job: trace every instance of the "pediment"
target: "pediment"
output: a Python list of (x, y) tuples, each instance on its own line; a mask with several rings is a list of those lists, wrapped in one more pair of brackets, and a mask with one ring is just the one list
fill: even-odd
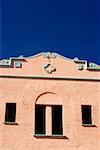
[(0, 60), (0, 68), (23, 68), (24, 63), (29, 63), (30, 61), (28, 60), (31, 60), (32, 63), (32, 59), (34, 63), (33, 65), (39, 66), (36, 64), (38, 64), (44, 61), (44, 66), (42, 66), (42, 67), (47, 74), (53, 74), (51, 73), (56, 72), (57, 69), (55, 65), (56, 64), (58, 63), (57, 67), (61, 67), (61, 68), (65, 65), (66, 68), (70, 67), (68, 66), (73, 67), (73, 64), (76, 70), (80, 70), (80, 71), (84, 70), (99, 71), (100, 69), (100, 65), (94, 64), (96, 63), (88, 62), (86, 61), (88, 60), (81, 60), (77, 58), (71, 59), (63, 56), (57, 53), (53, 52), (41, 52), (41, 53), (31, 56), (27, 57), (23, 57), (22, 55), (18, 57), (12, 57), (8, 59), (6, 59)]

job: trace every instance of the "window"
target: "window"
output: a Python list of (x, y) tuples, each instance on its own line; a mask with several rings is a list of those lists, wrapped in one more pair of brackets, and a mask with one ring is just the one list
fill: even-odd
[(92, 124), (91, 111), (91, 105), (82, 105), (81, 110), (82, 108), (82, 124)]
[(45, 134), (45, 106), (41, 105), (36, 105), (35, 110), (35, 134)]
[[(57, 135), (61, 135), (63, 134), (62, 123), (62, 106), (60, 105), (47, 106), (45, 105), (35, 105), (35, 134), (42, 134)], [(49, 113), (48, 111), (49, 109)], [(48, 132), (49, 130), (49, 134)]]
[(5, 122), (15, 122), (16, 114), (16, 103), (6, 103), (6, 111), (5, 118)]
[(61, 135), (63, 134), (62, 127), (62, 106), (52, 106), (52, 134), (57, 134), (55, 135), (60, 134), (58, 135), (62, 134)]

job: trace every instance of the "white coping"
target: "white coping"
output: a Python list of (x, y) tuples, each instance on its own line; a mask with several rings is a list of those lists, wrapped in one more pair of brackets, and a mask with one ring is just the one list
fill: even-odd
[[(49, 53), (53, 55), (58, 56), (61, 58), (63, 58), (63, 59), (72, 61), (76, 62), (80, 62), (81, 63), (82, 62), (87, 63), (87, 60), (83, 60), (76, 58), (78, 57), (73, 58), (69, 58), (61, 55), (61, 54), (55, 52), (51, 52), (47, 51), (48, 52), (43, 51), (45, 52), (41, 52), (31, 56), (27, 56), (25, 57), (22, 55), (21, 55), (18, 57), (11, 57), (8, 59), (1, 59), (0, 62), (0, 66), (5, 65), (7, 66), (7, 65), (11, 65), (11, 62), (13, 59), (20, 60), (18, 59), (22, 60), (26, 58), (27, 59), (28, 58), (29, 59), (41, 56), (42, 55), (44, 55), (45, 58), (45, 54)], [(6, 62), (5, 63), (4, 65), (3, 63), (3, 61), (9, 61), (8, 62), (6, 65)], [(91, 63), (96, 64), (97, 66), (97, 64), (93, 62), (88, 62)], [(99, 66), (99, 65), (98, 64), (98, 66)]]

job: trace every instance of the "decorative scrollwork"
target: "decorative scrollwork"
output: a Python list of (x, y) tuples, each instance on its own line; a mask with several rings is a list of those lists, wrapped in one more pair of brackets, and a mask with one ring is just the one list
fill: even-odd
[(50, 64), (47, 64), (44, 66), (44, 70), (49, 74), (50, 74), (56, 71), (56, 68)]
[(15, 67), (17, 68), (21, 68), (22, 67), (22, 63), (20, 62), (15, 62)]
[(56, 55), (53, 51), (52, 53), (48, 52), (44, 52), (43, 55), (44, 57), (49, 59), (49, 58), (53, 59), (56, 58)]

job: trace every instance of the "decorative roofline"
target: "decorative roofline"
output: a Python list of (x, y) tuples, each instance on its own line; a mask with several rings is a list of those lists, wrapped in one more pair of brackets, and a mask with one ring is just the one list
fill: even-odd
[(21, 62), (26, 60), (25, 59), (23, 56), (23, 55), (18, 56), (20, 57), (11, 57), (8, 59), (4, 59), (0, 60), (0, 67), (13, 67), (14, 63), (14, 61), (19, 61), (17, 62), (16, 63), (16, 67), (19, 66), (21, 67), (22, 66)]
[(4, 59), (0, 60), (0, 67), (13, 67), (14, 65), (14, 61), (18, 61), (15, 63), (15, 67), (20, 68), (22, 67), (22, 62), (26, 60), (25, 59), (29, 58), (27, 59), (29, 59), (37, 57), (42, 55), (44, 57), (50, 59), (54, 59), (59, 56), (60, 57), (63, 59), (72, 61), (76, 63), (77, 65), (77, 69), (80, 70), (85, 70), (96, 71), (100, 71), (100, 65), (98, 65), (95, 63), (91, 62), (87, 62), (87, 60), (81, 60), (76, 57), (74, 59), (70, 58), (68, 58), (57, 53), (53, 52), (42, 52), (35, 55), (26, 57), (23, 57), (23, 55), (18, 56), (20, 57), (11, 57), (8, 59)]

